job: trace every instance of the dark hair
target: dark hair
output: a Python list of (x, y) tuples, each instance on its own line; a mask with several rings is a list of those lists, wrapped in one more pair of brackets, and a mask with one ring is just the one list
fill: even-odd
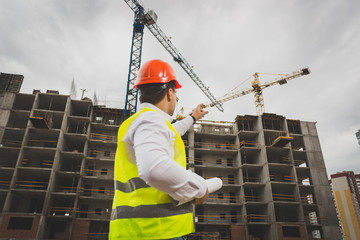
[(143, 103), (145, 102), (150, 103), (154, 105), (158, 103), (165, 97), (167, 93), (170, 88), (174, 90), (176, 89), (176, 85), (175, 85), (174, 81), (171, 81), (167, 83), (160, 83), (146, 84), (138, 86), (138, 88), (140, 92), (140, 102)]

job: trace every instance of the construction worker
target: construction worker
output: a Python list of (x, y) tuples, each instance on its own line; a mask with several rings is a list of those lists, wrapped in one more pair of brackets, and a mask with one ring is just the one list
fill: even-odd
[(147, 62), (141, 67), (135, 85), (140, 94), (140, 110), (121, 124), (118, 133), (118, 142), (115, 160), (115, 192), (112, 209), (110, 225), (109, 239), (186, 239), (182, 237), (194, 232), (193, 203), (200, 204), (208, 198), (208, 190), (206, 181), (200, 176), (186, 169), (186, 156), (184, 143), (181, 137), (197, 120), (202, 118), (208, 112), (201, 109), (201, 104), (196, 107), (191, 116), (172, 124), (172, 119), (177, 103), (176, 90), (181, 87), (177, 80), (173, 69), (169, 64), (160, 60), (152, 60)]

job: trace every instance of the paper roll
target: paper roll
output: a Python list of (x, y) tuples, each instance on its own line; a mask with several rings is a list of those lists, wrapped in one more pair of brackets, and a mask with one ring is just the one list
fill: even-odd
[(216, 177), (215, 178), (207, 179), (206, 181), (208, 188), (208, 190), (209, 194), (214, 192), (218, 190), (222, 187), (223, 183), (221, 179)]

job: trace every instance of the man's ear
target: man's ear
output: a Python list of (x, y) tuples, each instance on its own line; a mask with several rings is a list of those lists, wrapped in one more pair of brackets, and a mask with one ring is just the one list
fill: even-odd
[(169, 88), (166, 95), (167, 95), (167, 99), (170, 103), (172, 96), (170, 92), (171, 91), (173, 90), (170, 88)]

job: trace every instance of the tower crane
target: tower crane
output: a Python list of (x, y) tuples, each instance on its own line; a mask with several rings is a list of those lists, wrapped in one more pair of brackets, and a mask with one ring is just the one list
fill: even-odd
[(142, 44), (145, 25), (150, 31), (169, 53), (173, 57), (174, 61), (178, 63), (195, 83), (209, 99), (212, 105), (217, 107), (221, 112), (223, 109), (222, 104), (217, 100), (200, 79), (193, 70), (191, 66), (162, 31), (156, 23), (157, 19), (156, 13), (152, 10), (146, 11), (143, 5), (137, 0), (124, 0), (127, 5), (131, 8), (134, 13), (134, 18), (132, 42), (129, 70), (127, 86), (127, 90), (124, 111), (124, 117), (127, 118), (136, 111), (138, 91), (133, 88), (141, 62)]
[[(259, 78), (259, 74), (263, 73), (256, 73), (251, 76), (255, 79), (251, 83), (252, 88), (238, 89), (238, 86), (217, 100), (221, 103), (223, 103), (236, 98), (252, 93), (254, 93), (256, 110), (257, 115), (262, 115), (265, 111), (263, 94), (262, 93), (263, 89), (277, 84), (281, 85), (286, 84), (289, 80), (306, 75), (310, 74), (309, 68), (304, 68), (299, 71), (296, 71), (290, 74), (276, 74), (278, 75), (282, 75), (282, 77), (276, 79), (268, 83), (260, 84)], [(209, 103), (204, 105), (204, 107), (211, 107), (215, 106), (211, 103)]]

